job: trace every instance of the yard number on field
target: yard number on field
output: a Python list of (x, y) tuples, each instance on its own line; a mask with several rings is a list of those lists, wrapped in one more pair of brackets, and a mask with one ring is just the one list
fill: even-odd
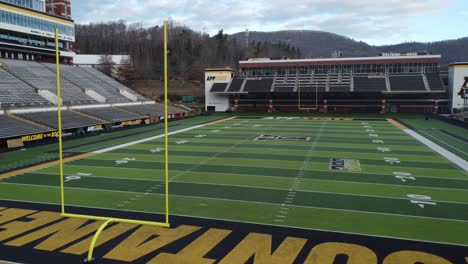
[(181, 141), (179, 141), (175, 143), (179, 145), (189, 143), (189, 141), (185, 140)]
[(401, 172), (393, 172), (393, 174), (395, 177), (395, 178), (399, 179), (403, 182), (406, 182), (410, 180), (415, 181), (416, 179), (417, 178), (413, 177), (411, 173)]
[(392, 165), (394, 164), (398, 164), (402, 162), (397, 158), (386, 158), (388, 157), (384, 158), (384, 161)]
[(417, 205), (421, 208), (425, 208), (425, 206), (430, 205), (437, 205), (437, 203), (433, 202), (432, 203), (432, 199), (430, 196), (413, 194), (410, 194), (406, 196), (410, 198), (411, 198), (410, 202)]
[(384, 153), (386, 152), (390, 152), (392, 150), (390, 148), (382, 147), (378, 147), (377, 150)]
[(79, 176), (66, 176), (65, 178), (65, 182), (73, 181), (74, 180), (78, 180), (82, 178)]
[(382, 140), (375, 139), (371, 141), (374, 143), (377, 144), (384, 144), (384, 141)]
[(163, 148), (158, 148), (150, 150), (150, 152), (155, 153), (161, 152), (162, 151), (166, 149)]
[(130, 161), (134, 161), (137, 159), (133, 158), (123, 158), (125, 159), (115, 161), (116, 165), (125, 164), (129, 162)]

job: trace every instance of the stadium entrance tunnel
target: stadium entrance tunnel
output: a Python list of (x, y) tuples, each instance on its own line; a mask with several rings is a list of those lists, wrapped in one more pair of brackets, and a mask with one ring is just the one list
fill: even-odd
[[(276, 264), (297, 263), (320, 264), (400, 264), (404, 263), (449, 264), (468, 263), (468, 247), (397, 239), (274, 226), (186, 217), (172, 216), (170, 220), (173, 224), (171, 229), (148, 226), (140, 226), (122, 223), (111, 223), (102, 232), (95, 249), (96, 263), (218, 263), (222, 264), (235, 263), (261, 263)], [(80, 263), (86, 257), (92, 237), (103, 222), (90, 221), (83, 219), (61, 218), (58, 212), (60, 206), (6, 201), (0, 201), (0, 262), (7, 261), (26, 263)], [(153, 214), (125, 212), (150, 221), (154, 218)], [(107, 210), (80, 208), (98, 214), (114, 213)]]

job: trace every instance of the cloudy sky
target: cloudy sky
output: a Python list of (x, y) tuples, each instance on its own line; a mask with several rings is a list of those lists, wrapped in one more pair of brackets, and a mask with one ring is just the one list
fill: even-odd
[(331, 32), (343, 35), (375, 45), (392, 44), (408, 41), (420, 41), (424, 42), (464, 37), (468, 36), (468, 0), (251, 0), (247, 1), (221, 0), (215, 1), (197, 0), (72, 0), (73, 17), (77, 23), (84, 24), (111, 21), (122, 19), (130, 23), (141, 23), (146, 26), (158, 25), (165, 19), (169, 18), (178, 23), (199, 31), (214, 34), (221, 28), (227, 33), (234, 33), (248, 29), (252, 31), (271, 31), (291, 29), (304, 30), (318, 30)]

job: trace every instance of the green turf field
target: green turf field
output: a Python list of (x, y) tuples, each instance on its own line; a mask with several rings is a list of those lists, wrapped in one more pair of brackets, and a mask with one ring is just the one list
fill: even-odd
[[(468, 245), (468, 173), (433, 151), (392, 124), (384, 120), (338, 120), (272, 119), (245, 117), (208, 125), (170, 136), (170, 208), (172, 214), (289, 226)], [(164, 212), (164, 163), (163, 138), (119, 148), (65, 164), (66, 204), (151, 212)], [(59, 182), (57, 165), (0, 180), (0, 197), (6, 199), (59, 203)], [(66, 149), (74, 153), (96, 150), (94, 145)], [(127, 142), (123, 139), (114, 139), (98, 146), (105, 148)], [(467, 144), (459, 141), (457, 148), (466, 153)], [(159, 133), (141, 133), (137, 140)], [(266, 140), (255, 140), (262, 135), (274, 135)], [(450, 151), (462, 157), (462, 153), (446, 147)], [(172, 130), (191, 127), (189, 123)], [(336, 159), (334, 164), (335, 169), (330, 168), (332, 159)]]

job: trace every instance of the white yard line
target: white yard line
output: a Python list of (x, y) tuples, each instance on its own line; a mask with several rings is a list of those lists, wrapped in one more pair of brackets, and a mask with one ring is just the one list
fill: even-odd
[(403, 129), (403, 131), (414, 138), (430, 148), (455, 164), (463, 169), (463, 170), (468, 171), (468, 162), (462, 158), (445, 149), (424, 137), (412, 130), (408, 129)]
[[(122, 144), (115, 146), (99, 150), (92, 152), (97, 154), (109, 152), (114, 150), (123, 148), (150, 141), (157, 139), (162, 138), (166, 135), (165, 134), (161, 134), (159, 135), (139, 140), (133, 141), (128, 143)], [(206, 126), (210, 124), (201, 124), (203, 125), (199, 125), (179, 130), (171, 132), (168, 133), (169, 136), (196, 129)]]

